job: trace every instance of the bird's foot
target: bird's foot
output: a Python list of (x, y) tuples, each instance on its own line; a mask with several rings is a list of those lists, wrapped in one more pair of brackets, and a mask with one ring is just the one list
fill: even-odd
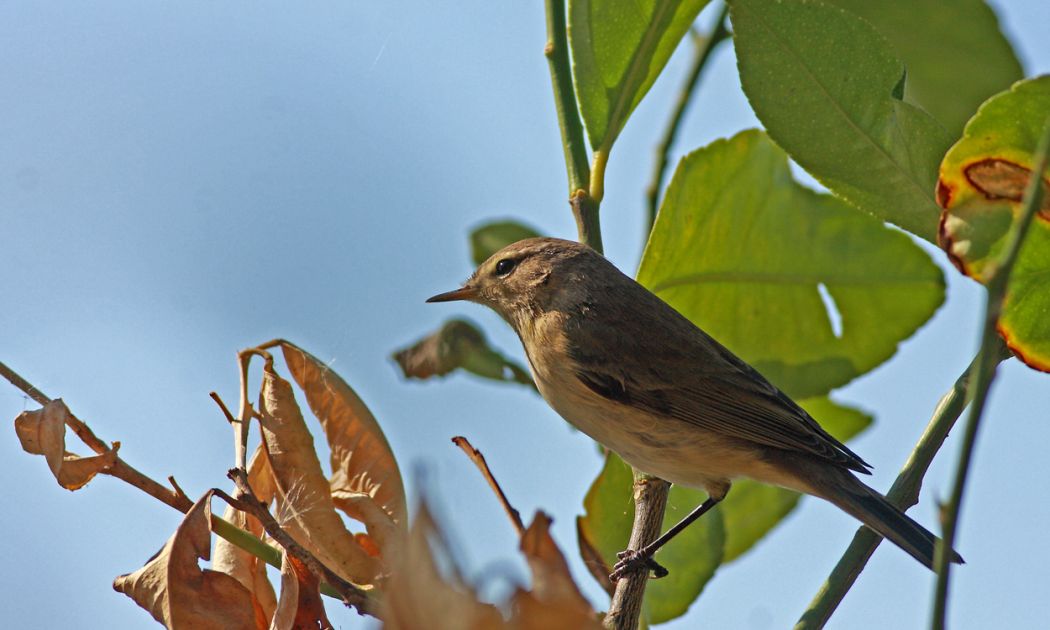
[(658, 563), (649, 555), (642, 555), (640, 552), (628, 549), (617, 554), (619, 560), (614, 567), (613, 571), (610, 575), (610, 580), (614, 583), (629, 574), (644, 571), (648, 572), (652, 571), (652, 577), (658, 579), (666, 576), (670, 573), (667, 569)]

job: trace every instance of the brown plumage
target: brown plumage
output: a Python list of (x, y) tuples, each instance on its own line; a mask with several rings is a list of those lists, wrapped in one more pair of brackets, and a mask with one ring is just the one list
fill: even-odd
[[(429, 301), (469, 300), (491, 307), (513, 327), (521, 339), (540, 393), (562, 417), (637, 468), (675, 483), (705, 489), (711, 497), (693, 518), (725, 497), (733, 479), (745, 477), (822, 497), (848, 512), (931, 568), (936, 537), (856, 478), (852, 472), (868, 474), (870, 465), (828, 433), (806, 412), (742, 360), (589, 247), (570, 241), (537, 237), (508, 245), (482, 264), (461, 289), (433, 297)], [(645, 548), (642, 561), (656, 549)]]

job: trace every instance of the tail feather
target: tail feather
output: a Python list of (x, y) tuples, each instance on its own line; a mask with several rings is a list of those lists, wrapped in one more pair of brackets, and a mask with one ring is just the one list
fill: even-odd
[[(847, 488), (840, 488), (838, 492), (826, 497), (832, 502), (861, 521), (878, 534), (891, 541), (927, 567), (933, 570), (935, 548), (939, 539), (935, 535), (890, 503), (884, 497), (868, 487), (848, 473), (843, 472), (853, 483)], [(960, 564), (965, 561), (955, 550), (951, 550), (951, 561)]]

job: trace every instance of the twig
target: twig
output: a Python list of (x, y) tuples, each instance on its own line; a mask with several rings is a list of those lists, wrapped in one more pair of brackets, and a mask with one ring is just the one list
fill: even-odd
[[(192, 507), (193, 503), (186, 497), (164, 486), (130, 466), (118, 456), (112, 466), (100, 472), (119, 478), (170, 506), (184, 513)], [(66, 423), (85, 444), (97, 454), (107, 453), (113, 448), (95, 435), (89, 427), (74, 415), (69, 413)], [(42, 405), (46, 405), (53, 400), (4, 364), (0, 362), (0, 373), (16, 387)]]
[(932, 628), (939, 630), (945, 627), (950, 574), (949, 556), (955, 539), (965, 486), (970, 469), (978, 431), (989, 390), (996, 373), (1000, 351), (997, 345), (1002, 343), (997, 329), (1011, 273), (1033, 218), (1040, 205), (1043, 194), (1043, 174), (1046, 170), (1050, 151), (1050, 120), (1048, 120), (1035, 153), (1034, 167), (1024, 194), (1021, 213), (999, 260), (988, 263), (987, 300), (981, 338), (981, 345), (973, 378), (974, 388), (973, 402), (967, 420), (950, 500), (944, 510), (942, 538), (936, 549), (935, 564), (938, 575), (933, 607)]
[(464, 437), (458, 436), (451, 438), (451, 441), (463, 450), (480, 471), (495, 493), (500, 503), (511, 520), (519, 536), (523, 535), (525, 528), (519, 512), (513, 507), (489, 468), (483, 454), (479, 451)]
[(672, 115), (656, 150), (656, 161), (652, 174), (651, 182), (646, 191), (648, 210), (648, 228), (645, 233), (647, 239), (652, 229), (658, 210), (659, 200), (670, 156), (671, 149), (701, 76), (714, 48), (721, 42), (730, 36), (726, 26), (726, 15), (728, 7), (724, 5), (718, 16), (711, 32), (708, 36), (695, 38), (694, 55), (687, 77), (677, 97)]
[(315, 575), (319, 576), (336, 590), (344, 603), (355, 608), (362, 614), (373, 614), (372, 605), (366, 592), (345, 580), (327, 567), (296, 541), (278, 524), (265, 505), (256, 496), (249, 485), (247, 472), (242, 468), (229, 469), (227, 476), (235, 483), (239, 494), (235, 499), (220, 489), (215, 489), (214, 493), (233, 507), (257, 518), (268, 535), (284, 548), (288, 554), (303, 562)]
[[(957, 379), (951, 389), (942, 396), (926, 428), (886, 496), (891, 503), (904, 511), (917, 503), (923, 479), (936, 454), (966, 406), (971, 376), (979, 360), (975, 357), (968, 367)], [(872, 554), (883, 539), (867, 527), (860, 527), (851, 543), (795, 626), (795, 630), (809, 630), (823, 627), (851, 588)], [(1000, 356), (1000, 360), (1007, 358), (1010, 353), (1001, 345), (1003, 352)]]
[[(193, 503), (185, 494), (171, 476), (173, 491), (135, 469), (118, 457), (112, 467), (102, 470), (102, 473), (118, 478), (182, 513), (188, 512)], [(281, 567), (281, 556), (278, 552), (254, 535), (213, 514), (211, 521), (212, 532), (277, 568)], [(95, 435), (87, 425), (70, 413), (67, 419), (67, 424), (86, 445), (97, 453), (107, 452), (110, 447)], [(15, 386), (41, 405), (45, 405), (52, 400), (7, 366), (0, 362), (0, 373)], [(331, 596), (341, 596), (329, 587), (322, 585), (322, 591)]]
[(232, 414), (217, 392), (212, 391), (208, 394), (218, 406), (225, 417), (230, 424), (236, 424), (238, 421)]
[[(667, 502), (669, 482), (635, 471), (634, 492), (635, 508), (634, 523), (629, 543), (629, 549), (640, 550), (657, 538), (660, 533)], [(633, 630), (638, 628), (644, 593), (649, 578), (648, 571), (640, 571), (631, 573), (617, 581), (610, 608), (603, 622), (605, 628), (611, 630)]]

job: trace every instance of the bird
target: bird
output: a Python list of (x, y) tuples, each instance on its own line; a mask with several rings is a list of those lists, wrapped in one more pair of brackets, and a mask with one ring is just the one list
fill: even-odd
[[(541, 237), (522, 240), (503, 247), (485, 260), (459, 289), (432, 296), (427, 302), (469, 301), (489, 307), (509, 323), (521, 340), (538, 392), (561, 417), (639, 470), (676, 484), (705, 490), (709, 498), (662, 536), (642, 549), (623, 551), (612, 575), (615, 580), (631, 572), (652, 569), (657, 578), (667, 573), (652, 557), (662, 545), (726, 497), (734, 480), (746, 478), (819, 497), (847, 512), (932, 570), (937, 537), (855, 476), (870, 473), (872, 466), (821, 427), (815, 419), (756, 370), (592, 248), (570, 240)], [(961, 563), (962, 559), (953, 549), (949, 559)]]

